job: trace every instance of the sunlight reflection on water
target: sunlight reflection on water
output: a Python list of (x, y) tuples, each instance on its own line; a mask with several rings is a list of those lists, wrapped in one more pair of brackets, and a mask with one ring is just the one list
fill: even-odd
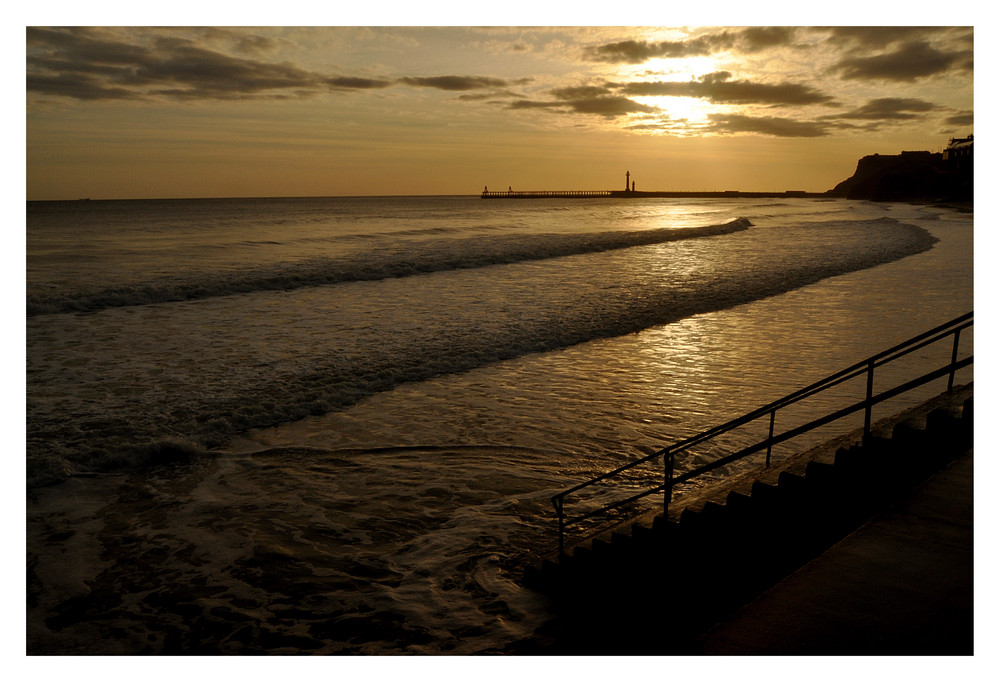
[[(878, 267), (835, 277), (787, 293), (638, 332), (538, 355), (531, 355), (454, 376), (440, 377), (373, 397), (342, 413), (326, 415), (253, 436), (268, 444), (302, 442), (335, 447), (411, 443), (510, 445), (537, 451), (538, 465), (571, 484), (753, 409), (971, 309), (971, 226), (926, 220), (925, 225), (943, 240), (929, 252)], [(863, 377), (779, 414), (779, 429), (861, 399), (865, 386)], [(928, 348), (901, 365), (878, 371), (876, 385), (911, 378), (914, 365), (947, 362), (951, 346)], [(693, 459), (718, 456), (766, 436), (766, 418), (730, 435)], [(775, 457), (784, 456), (816, 442), (860, 427), (862, 418), (857, 415), (775, 449)], [(876, 409), (876, 420), (944, 389), (936, 383), (932, 387)], [(642, 260), (640, 268), (657, 269), (656, 246), (631, 253)], [(675, 258), (666, 279), (684, 279), (683, 260)], [(963, 353), (972, 353), (972, 334), (962, 335)]]

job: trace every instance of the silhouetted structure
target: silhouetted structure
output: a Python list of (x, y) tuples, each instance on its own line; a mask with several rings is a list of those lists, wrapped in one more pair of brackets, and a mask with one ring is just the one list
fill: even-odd
[(485, 186), (481, 198), (673, 198), (839, 197), (876, 201), (913, 201), (938, 203), (973, 202), (973, 135), (966, 138), (952, 138), (943, 152), (917, 151), (903, 151), (896, 155), (868, 155), (859, 160), (854, 175), (825, 192), (810, 192), (795, 190), (766, 192), (720, 191), (636, 191), (630, 172), (626, 171), (625, 190), (544, 190), (514, 191), (509, 187), (506, 192), (490, 192)]
[(967, 138), (951, 138), (948, 145), (943, 152), (943, 160), (956, 170), (960, 170), (966, 167), (971, 169), (973, 162), (973, 135), (970, 134)]
[(628, 194), (620, 191), (606, 190), (548, 190), (526, 191), (484, 191), (480, 197), (484, 199), (521, 199), (544, 198), (600, 198), (616, 196), (623, 196)]
[(827, 193), (831, 196), (878, 201), (928, 201), (939, 202), (954, 201), (967, 202), (973, 200), (973, 173), (972, 136), (962, 139), (951, 139), (947, 148), (941, 154), (927, 151), (904, 151), (897, 155), (868, 155), (859, 160), (855, 173)]

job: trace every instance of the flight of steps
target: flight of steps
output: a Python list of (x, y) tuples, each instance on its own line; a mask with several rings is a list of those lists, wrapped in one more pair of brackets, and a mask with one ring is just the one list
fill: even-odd
[(955, 409), (936, 409), (928, 414), (923, 429), (902, 422), (894, 427), (890, 437), (872, 437), (863, 444), (837, 450), (833, 462), (809, 462), (803, 475), (782, 472), (774, 485), (755, 481), (748, 495), (731, 491), (723, 504), (709, 502), (697, 512), (686, 508), (675, 522), (658, 515), (651, 524), (638, 524), (570, 550), (561, 560), (549, 560), (527, 568), (524, 584), (551, 597), (559, 617), (554, 627), (563, 653), (664, 653), (673, 647), (682, 651), (685, 639), (713, 624), (719, 616), (742, 605), (824, 551), (951, 460), (970, 450), (973, 439), (973, 408), (971, 396)]

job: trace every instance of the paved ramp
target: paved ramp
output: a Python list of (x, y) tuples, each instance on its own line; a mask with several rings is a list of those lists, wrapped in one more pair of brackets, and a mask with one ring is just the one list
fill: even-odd
[(915, 489), (909, 496), (878, 516), (708, 632), (696, 642), (692, 653), (747, 655), (973, 655), (973, 455), (971, 450)]

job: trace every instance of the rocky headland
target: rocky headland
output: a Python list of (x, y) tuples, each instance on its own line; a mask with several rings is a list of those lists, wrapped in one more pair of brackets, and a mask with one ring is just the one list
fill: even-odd
[(951, 140), (944, 152), (916, 151), (904, 151), (897, 155), (871, 154), (860, 159), (854, 174), (825, 193), (829, 196), (876, 201), (916, 201), (934, 203), (971, 203), (973, 199), (973, 177), (972, 136), (966, 139)]

